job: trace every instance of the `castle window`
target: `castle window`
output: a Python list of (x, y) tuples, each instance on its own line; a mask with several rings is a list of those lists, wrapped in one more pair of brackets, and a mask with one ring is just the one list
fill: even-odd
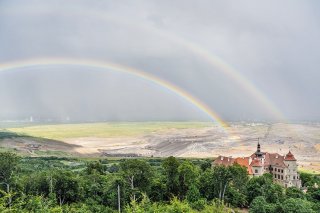
[(281, 175), (281, 180), (283, 180), (283, 175)]
[(278, 175), (278, 179), (280, 179), (280, 175)]
[(282, 168), (281, 173), (283, 173), (283, 169)]
[(274, 178), (277, 178), (277, 175), (275, 173)]
[(293, 176), (293, 179), (295, 179), (295, 176)]
[(259, 170), (255, 169), (255, 173), (258, 173), (258, 171)]

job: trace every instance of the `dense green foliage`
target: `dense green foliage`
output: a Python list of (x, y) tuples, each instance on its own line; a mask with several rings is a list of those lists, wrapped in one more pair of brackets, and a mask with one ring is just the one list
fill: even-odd
[(0, 212), (81, 212), (85, 213), (94, 212), (117, 212), (118, 206), (118, 188), (120, 193), (121, 212), (233, 212), (240, 208), (249, 208), (250, 213), (271, 212), (320, 212), (320, 202), (319, 177), (307, 174), (301, 174), (303, 185), (307, 189), (306, 193), (296, 188), (285, 188), (273, 183), (270, 174), (260, 177), (248, 178), (246, 169), (238, 165), (227, 167), (220, 166), (211, 168), (209, 160), (178, 159), (173, 157), (162, 159), (157, 158), (139, 159), (80, 159), (49, 157), (45, 158), (20, 158), (16, 155), (11, 153), (0, 153)]
[(16, 133), (13, 132), (0, 130), (0, 139), (15, 138), (20, 137), (25, 135), (20, 135)]

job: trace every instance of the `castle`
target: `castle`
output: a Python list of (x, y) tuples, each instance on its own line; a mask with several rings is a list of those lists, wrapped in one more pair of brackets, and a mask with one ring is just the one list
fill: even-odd
[(301, 185), (301, 181), (299, 175), (297, 171), (297, 161), (294, 156), (290, 151), (284, 156), (277, 153), (261, 152), (260, 144), (258, 141), (257, 149), (255, 153), (248, 157), (240, 157), (236, 158), (220, 156), (213, 162), (213, 166), (218, 165), (231, 166), (229, 165), (238, 164), (247, 168), (248, 174), (251, 176), (260, 176), (266, 173), (272, 174), (274, 182), (279, 184), (285, 187), (289, 187), (294, 186), (300, 189)]

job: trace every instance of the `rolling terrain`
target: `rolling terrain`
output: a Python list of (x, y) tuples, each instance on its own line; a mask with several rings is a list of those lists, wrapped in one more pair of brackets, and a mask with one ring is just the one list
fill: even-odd
[(232, 156), (247, 156), (251, 154), (255, 151), (258, 138), (262, 146), (262, 151), (273, 152), (277, 152), (280, 154), (286, 154), (290, 149), (295, 155), (299, 162), (301, 170), (315, 171), (320, 172), (320, 124), (315, 123), (309, 124), (291, 124), (277, 123), (273, 124), (263, 123), (233, 123), (225, 129), (213, 124), (204, 122), (129, 122), (125, 123), (96, 123), (76, 124), (42, 125), (32, 124), (6, 127), (2, 123), (2, 131), (0, 128), (0, 147), (4, 150), (15, 150), (20, 152), (25, 155), (37, 156), (54, 155), (64, 156), (121, 157), (165, 157), (169, 156), (202, 158), (207, 157), (215, 157), (219, 155)]

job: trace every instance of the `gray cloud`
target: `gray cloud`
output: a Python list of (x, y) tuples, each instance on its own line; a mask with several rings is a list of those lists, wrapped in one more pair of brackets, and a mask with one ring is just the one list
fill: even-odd
[[(111, 61), (140, 69), (167, 80), (189, 92), (206, 103), (226, 120), (260, 120), (277, 119), (270, 111), (269, 107), (264, 105), (241, 86), (180, 42), (178, 38), (189, 41), (224, 59), (226, 63), (232, 66), (242, 75), (249, 80), (290, 120), (316, 120), (320, 118), (319, 108), (320, 102), (319, 69), (320, 43), (320, 27), (318, 10), (320, 5), (317, 1), (160, 1), (46, 1), (32, 0), (27, 2), (15, 0), (1, 0), (0, 5), (0, 63), (33, 58), (53, 57), (86, 58)], [(32, 116), (42, 118), (64, 118), (69, 116), (77, 120), (207, 120), (206, 115), (189, 103), (170, 92), (153, 84), (134, 77), (108, 71), (101, 73), (96, 70), (82, 67), (55, 67), (38, 67), (0, 73), (0, 119), (12, 119)]]

